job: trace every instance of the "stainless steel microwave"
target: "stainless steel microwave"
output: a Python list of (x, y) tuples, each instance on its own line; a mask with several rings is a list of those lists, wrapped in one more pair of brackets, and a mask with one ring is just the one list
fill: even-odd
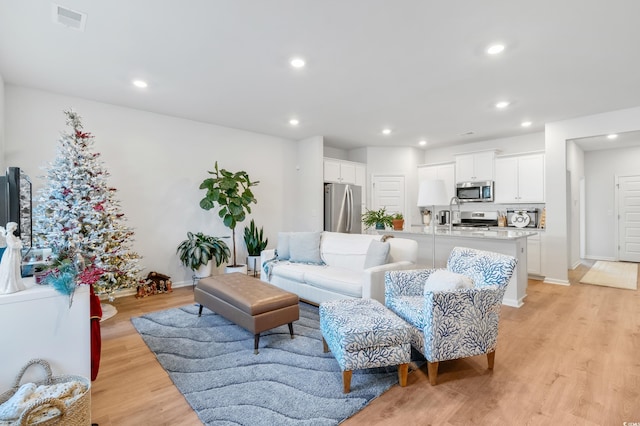
[(456, 184), (456, 197), (462, 202), (494, 202), (494, 181), (482, 181), (480, 182), (461, 182)]

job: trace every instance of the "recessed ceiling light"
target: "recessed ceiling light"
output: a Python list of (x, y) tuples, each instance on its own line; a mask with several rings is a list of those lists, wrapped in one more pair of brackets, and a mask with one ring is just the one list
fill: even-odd
[(382, 130), (382, 133), (385, 135), (389, 135), (391, 133), (391, 129), (387, 128), (386, 128)]
[(420, 146), (424, 146), (427, 145), (427, 141), (425, 140), (420, 140), (419, 143)]
[(300, 68), (304, 67), (306, 63), (304, 59), (300, 58), (293, 58), (290, 62), (291, 66), (292, 66), (295, 68)]
[(290, 121), (289, 119), (289, 124), (293, 126), (297, 126), (299, 124), (299, 120), (295, 119), (291, 119)]
[(611, 140), (615, 139), (619, 136), (616, 134), (610, 134), (606, 136), (608, 137), (607, 138)]
[(495, 104), (495, 107), (499, 109), (503, 109), (509, 106), (510, 104), (510, 102), (506, 101), (502, 101)]
[(504, 45), (500, 44), (495, 44), (490, 46), (489, 46), (486, 51), (487, 53), (491, 55), (495, 55), (500, 53), (504, 51), (505, 47)]
[(533, 124), (532, 123), (531, 121), (525, 121), (521, 123), (521, 126), (524, 127), (529, 127)]
[(142, 80), (135, 80), (131, 83), (133, 83), (133, 85), (139, 88), (144, 88), (148, 87), (148, 83)]

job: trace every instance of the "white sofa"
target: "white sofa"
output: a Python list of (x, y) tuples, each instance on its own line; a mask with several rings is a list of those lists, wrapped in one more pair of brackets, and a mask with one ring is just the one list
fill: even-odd
[(336, 232), (282, 232), (278, 234), (278, 248), (261, 251), (261, 280), (296, 294), (302, 299), (317, 304), (331, 300), (349, 298), (372, 298), (384, 303), (384, 276), (386, 271), (412, 269), (416, 268), (418, 246), (416, 241), (407, 239), (390, 237), (381, 243), (381, 235), (335, 233)]

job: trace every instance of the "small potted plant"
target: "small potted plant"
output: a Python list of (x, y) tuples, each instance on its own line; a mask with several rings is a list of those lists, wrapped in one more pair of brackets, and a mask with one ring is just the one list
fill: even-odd
[(392, 225), (394, 230), (403, 230), (404, 226), (404, 221), (403, 214), (398, 212), (398, 213), (393, 214), (392, 219)]
[(265, 249), (268, 243), (268, 239), (263, 237), (263, 228), (258, 229), (255, 225), (254, 220), (252, 219), (249, 226), (244, 228), (244, 240), (247, 248), (248, 256), (248, 262), (253, 268), (254, 276), (256, 273), (261, 251)]
[(388, 226), (392, 226), (392, 222), (393, 218), (391, 214), (387, 214), (385, 206), (377, 210), (367, 210), (362, 216), (362, 221), (365, 226), (365, 230), (373, 226), (375, 229), (382, 230)]
[(230, 255), (230, 251), (226, 243), (219, 238), (207, 235), (200, 232), (197, 233), (187, 232), (187, 239), (181, 242), (177, 248), (177, 253), (183, 265), (193, 270), (196, 276), (200, 278), (206, 277), (211, 275), (213, 259), (215, 260), (216, 266), (220, 266), (224, 262), (228, 262)]

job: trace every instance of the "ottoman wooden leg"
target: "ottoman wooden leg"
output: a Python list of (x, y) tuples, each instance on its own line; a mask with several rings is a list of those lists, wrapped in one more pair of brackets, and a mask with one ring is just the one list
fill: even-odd
[(343, 371), (343, 393), (345, 393), (345, 394), (350, 392), (350, 386), (352, 375), (352, 371), (350, 370), (347, 370)]
[(259, 345), (259, 341), (260, 335), (259, 333), (254, 335), (254, 354), (258, 354), (259, 353), (258, 349)]
[(323, 346), (323, 352), (325, 353), (329, 352), (329, 349), (327, 344), (323, 336), (322, 340)]
[(288, 326), (290, 333), (291, 339), (295, 338), (294, 337), (292, 322), (290, 322), (289, 324), (288, 322)]
[(407, 363), (403, 363), (398, 366), (398, 372), (399, 382), (401, 387), (405, 387), (407, 383), (408, 372), (408, 368), (409, 364)]

